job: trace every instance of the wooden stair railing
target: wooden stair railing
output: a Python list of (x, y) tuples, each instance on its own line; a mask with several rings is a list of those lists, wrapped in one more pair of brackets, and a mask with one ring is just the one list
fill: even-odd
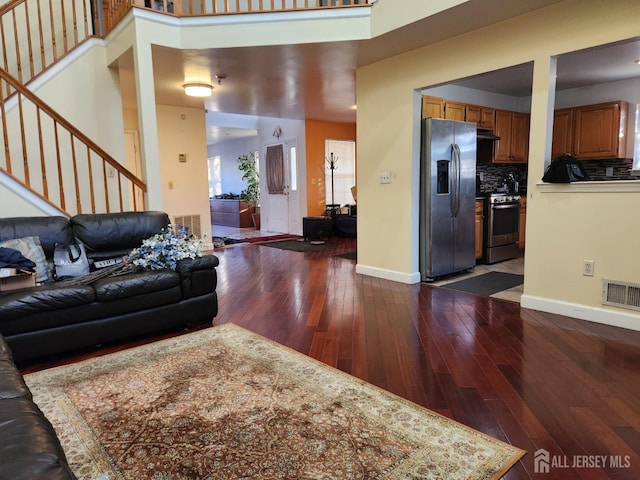
[[(2, 53), (0, 66), (22, 84), (27, 84), (93, 35), (93, 30), (87, 0), (11, 0), (0, 7), (0, 46)], [(5, 99), (14, 92), (6, 83), (0, 93)]]
[(127, 13), (133, 7), (146, 9), (179, 17), (184, 17), (276, 12), (310, 10), (350, 7), (370, 6), (369, 0), (101, 0), (102, 4), (103, 29), (103, 35), (107, 35)]
[(121, 164), (7, 72), (0, 68), (0, 80), (2, 91), (12, 90), (16, 93), (7, 101), (0, 94), (0, 116), (4, 149), (0, 154), (0, 169), (39, 196), (69, 215), (84, 213), (104, 213), (145, 209), (146, 184)]

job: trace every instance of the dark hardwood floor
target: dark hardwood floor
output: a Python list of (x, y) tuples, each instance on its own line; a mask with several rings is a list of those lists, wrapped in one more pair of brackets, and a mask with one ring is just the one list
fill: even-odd
[[(519, 304), (425, 284), (409, 285), (355, 274), (355, 261), (334, 256), (355, 250), (354, 239), (332, 239), (332, 247), (321, 252), (297, 253), (254, 244), (231, 245), (214, 251), (219, 258), (218, 281), (219, 313), (213, 325), (233, 322), (458, 421), (529, 451), (527, 455), (506, 475), (506, 479), (639, 479), (640, 471), (640, 333), (521, 308)], [(27, 372), (129, 347), (143, 341), (110, 347), (23, 368)], [(549, 450), (553, 462), (548, 473), (534, 473), (534, 452), (539, 449)], [(574, 469), (571, 465), (576, 461), (584, 462)], [(604, 462), (603, 466), (594, 466), (595, 461)], [(616, 460), (623, 468), (612, 466)]]

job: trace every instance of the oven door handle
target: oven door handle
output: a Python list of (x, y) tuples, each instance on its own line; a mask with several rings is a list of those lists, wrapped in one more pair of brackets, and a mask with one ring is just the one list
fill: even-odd
[(508, 204), (492, 205), (491, 208), (497, 210), (508, 209), (515, 208), (519, 208), (519, 204), (517, 203), (511, 203), (513, 204)]

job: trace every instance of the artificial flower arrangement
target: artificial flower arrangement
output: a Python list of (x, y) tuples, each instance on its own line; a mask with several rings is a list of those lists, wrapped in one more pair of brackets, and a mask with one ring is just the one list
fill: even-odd
[(184, 259), (194, 259), (202, 256), (201, 249), (201, 240), (195, 236), (189, 236), (188, 229), (179, 225), (175, 230), (171, 224), (155, 235), (143, 241), (141, 246), (132, 250), (129, 255), (125, 260), (125, 265), (130, 268), (152, 269), (153, 270), (170, 268), (175, 270), (177, 266), (177, 261)]

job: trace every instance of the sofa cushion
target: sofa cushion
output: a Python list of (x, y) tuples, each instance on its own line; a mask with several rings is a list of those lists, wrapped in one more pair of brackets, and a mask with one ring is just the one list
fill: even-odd
[(73, 234), (69, 220), (65, 217), (59, 216), (51, 216), (49, 217), (18, 217), (4, 218), (0, 219), (0, 241), (33, 236), (38, 237), (47, 258), (52, 258), (54, 249), (56, 243), (68, 244), (73, 242)]
[(108, 302), (170, 289), (180, 285), (180, 278), (179, 274), (172, 270), (168, 269), (166, 270), (144, 270), (117, 276), (108, 276), (100, 279), (93, 283), (93, 287), (95, 290), (96, 299), (100, 302)]
[(31, 393), (27, 387), (22, 376), (13, 362), (12, 352), (4, 339), (0, 334), (0, 400), (10, 398), (22, 397), (31, 398)]
[(70, 219), (74, 234), (77, 240), (85, 244), (88, 256), (93, 259), (98, 255), (102, 258), (110, 258), (128, 254), (131, 249), (139, 247), (144, 240), (158, 233), (170, 223), (168, 215), (163, 212), (148, 211), (146, 212), (128, 212), (105, 214), (79, 214)]
[(43, 479), (52, 480), (76, 478), (68, 466), (64, 452), (52, 426), (35, 404), (26, 398), (0, 399), (0, 466), (0, 477), (9, 479)]
[(33, 288), (4, 292), (0, 297), (0, 333), (6, 336), (12, 333), (8, 325), (10, 320), (19, 321), (24, 317), (38, 313), (51, 312), (67, 308), (90, 303), (95, 300), (95, 293), (92, 287), (87, 285), (60, 286), (52, 283)]
[(27, 387), (22, 376), (11, 359), (8, 357), (0, 357), (0, 401), (10, 398), (17, 398), (21, 397), (31, 399), (31, 393)]
[(5, 240), (0, 242), (0, 247), (10, 248), (18, 251), (25, 257), (35, 263), (36, 282), (45, 282), (53, 280), (52, 272), (50, 271), (46, 256), (40, 242), (39, 237), (33, 236), (25, 237)]

